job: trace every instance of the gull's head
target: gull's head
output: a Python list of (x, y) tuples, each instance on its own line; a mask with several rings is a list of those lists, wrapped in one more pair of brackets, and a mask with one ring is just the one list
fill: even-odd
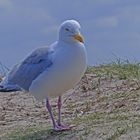
[(80, 31), (81, 27), (79, 23), (75, 20), (67, 20), (63, 22), (60, 27), (59, 32), (59, 40), (66, 42), (73, 43), (73, 42), (77, 42), (84, 43), (84, 39), (81, 34)]

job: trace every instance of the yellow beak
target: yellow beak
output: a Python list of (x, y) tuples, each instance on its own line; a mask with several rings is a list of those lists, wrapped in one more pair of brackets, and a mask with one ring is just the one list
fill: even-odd
[(80, 34), (78, 34), (74, 36), (74, 39), (80, 42), (84, 43), (84, 37)]

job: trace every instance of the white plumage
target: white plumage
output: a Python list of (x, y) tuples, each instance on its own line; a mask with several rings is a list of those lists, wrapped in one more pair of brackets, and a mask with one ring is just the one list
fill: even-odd
[[(7, 77), (5, 79), (1, 84), (1, 90), (5, 91), (23, 89), (30, 92), (37, 98), (41, 99), (47, 97), (47, 107), (50, 113), (53, 123), (55, 129), (58, 130), (63, 130), (67, 128), (60, 124), (60, 122), (59, 121), (58, 125), (54, 122), (54, 120), (50, 107), (49, 101), (49, 97), (54, 97), (59, 96), (59, 102), (61, 102), (60, 97), (63, 94), (68, 90), (74, 87), (75, 84), (80, 81), (80, 80), (84, 73), (86, 69), (87, 63), (86, 50), (83, 41), (83, 39), (80, 33), (80, 25), (77, 21), (73, 20), (67, 20), (61, 24), (59, 31), (59, 36), (57, 41), (48, 47), (40, 48), (36, 50), (23, 61), (19, 64), (14, 67), (9, 73)], [(61, 115), (59, 110), (59, 120)]]
[(59, 96), (61, 95), (74, 86), (80, 80), (84, 73), (86, 68), (86, 60), (85, 49), (83, 45), (84, 44), (78, 43), (76, 42), (75, 44), (71, 45), (64, 42), (58, 42), (52, 46), (50, 47), (54, 47), (54, 53), (52, 53), (52, 65), (48, 68), (35, 79), (32, 83), (29, 89), (29, 91), (35, 95), (35, 97), (40, 98), (40, 97), (43, 98), (47, 96), (51, 97), (52, 96)]

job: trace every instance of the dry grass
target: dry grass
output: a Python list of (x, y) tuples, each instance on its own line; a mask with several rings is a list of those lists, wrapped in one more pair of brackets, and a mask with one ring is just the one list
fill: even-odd
[[(98, 67), (89, 67), (85, 75), (77, 86), (71, 91), (64, 95), (63, 100), (64, 101), (63, 108), (63, 121), (77, 126), (70, 131), (62, 132), (56, 132), (51, 129), (51, 125), (49, 115), (45, 108), (44, 102), (39, 102), (35, 100), (32, 96), (24, 93), (12, 93), (8, 94), (4, 93), (0, 93), (0, 134), (2, 140), (70, 140), (68, 139), (75, 140), (140, 140), (140, 99), (139, 64), (122, 63), (118, 61), (119, 62), (106, 65), (102, 65)], [(52, 99), (52, 103), (56, 118), (57, 114), (56, 99)]]

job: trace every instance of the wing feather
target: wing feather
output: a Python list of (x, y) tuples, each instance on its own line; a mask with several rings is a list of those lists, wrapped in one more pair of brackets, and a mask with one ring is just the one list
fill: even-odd
[(15, 66), (11, 72), (9, 73), (8, 78), (8, 84), (16, 84), (23, 88), (24, 89), (28, 91), (31, 84), (32, 84), (33, 80), (35, 80), (43, 71), (52, 66), (51, 54), (54, 52), (46, 47), (43, 48), (40, 48), (36, 50), (30, 55), (20, 64)]

